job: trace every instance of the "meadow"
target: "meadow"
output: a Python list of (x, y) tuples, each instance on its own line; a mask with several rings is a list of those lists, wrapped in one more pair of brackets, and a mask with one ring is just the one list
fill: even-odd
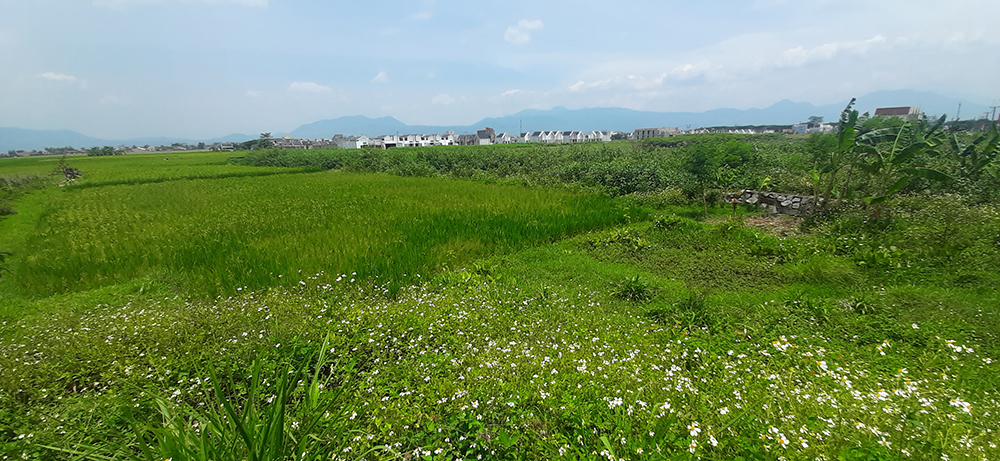
[[(0, 250), (10, 250), (0, 282), (5, 309), (0, 326), (0, 454), (12, 459), (991, 459), (998, 457), (1000, 342), (1000, 214), (995, 204), (956, 193), (987, 189), (989, 176), (921, 194), (903, 191), (874, 219), (871, 208), (845, 200), (836, 210), (805, 220), (761, 215), (751, 208), (705, 207), (692, 186), (696, 171), (684, 168), (688, 145), (617, 144), (574, 146), (296, 153), (282, 164), (255, 166), (276, 153), (192, 154), (188, 169), (162, 171), (172, 179), (156, 180), (160, 157), (101, 158), (107, 167), (79, 184), (28, 191), (13, 201), (19, 213), (0, 220)], [(756, 140), (759, 154), (726, 183), (776, 181), (810, 190), (807, 138)], [(323, 165), (314, 160), (332, 155), (343, 162)], [(196, 178), (209, 172), (244, 176)]]

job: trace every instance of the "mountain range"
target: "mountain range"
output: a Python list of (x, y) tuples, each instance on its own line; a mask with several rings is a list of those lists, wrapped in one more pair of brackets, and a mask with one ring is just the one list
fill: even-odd
[[(498, 132), (517, 133), (524, 131), (553, 130), (612, 130), (629, 132), (637, 128), (668, 126), (687, 128), (722, 126), (769, 125), (788, 125), (807, 120), (811, 116), (821, 116), (828, 121), (836, 121), (847, 102), (823, 105), (783, 100), (763, 109), (716, 109), (703, 112), (661, 112), (641, 111), (619, 108), (589, 108), (572, 110), (560, 107), (545, 110), (529, 109), (510, 115), (483, 119), (470, 125), (442, 126), (408, 125), (392, 117), (371, 118), (359, 115), (319, 121), (303, 125), (288, 133), (274, 133), (275, 137), (285, 135), (297, 138), (329, 138), (336, 134), (378, 136), (386, 134), (439, 133), (449, 130), (459, 133), (472, 133), (488, 125)], [(142, 138), (119, 140), (108, 140), (90, 137), (71, 130), (34, 130), (0, 127), (0, 151), (42, 149), (46, 147), (74, 146), (80, 148), (108, 145), (161, 145), (181, 142), (192, 144), (199, 142), (239, 142), (258, 137), (239, 133), (211, 139)], [(953, 116), (961, 102), (963, 113), (975, 118), (989, 110), (988, 105), (927, 92), (904, 90), (874, 92), (858, 98), (856, 109), (873, 113), (876, 107), (908, 106), (919, 105), (928, 116), (947, 114)]]

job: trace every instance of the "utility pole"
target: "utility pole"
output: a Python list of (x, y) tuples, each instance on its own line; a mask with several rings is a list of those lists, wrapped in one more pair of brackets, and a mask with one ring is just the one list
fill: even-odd
[(996, 114), (996, 110), (999, 109), (1000, 109), (1000, 106), (996, 105), (992, 105), (994, 106), (990, 106), (990, 108), (992, 112), (992, 114), (990, 118), (992, 120), (998, 120)]
[(960, 119), (961, 103), (959, 103), (958, 106), (958, 108), (956, 116), (955, 121), (959, 121)]

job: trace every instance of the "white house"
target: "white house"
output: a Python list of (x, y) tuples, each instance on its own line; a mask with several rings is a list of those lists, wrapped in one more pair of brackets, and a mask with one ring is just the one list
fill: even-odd
[(450, 134), (434, 134), (425, 136), (427, 145), (432, 146), (451, 145), (455, 145), (455, 137), (453, 132)]
[(366, 136), (351, 136), (344, 139), (342, 147), (346, 149), (358, 149), (366, 147), (371, 145), (371, 139)]
[(632, 139), (639, 140), (650, 138), (662, 138), (675, 136), (681, 134), (680, 128), (672, 127), (660, 127), (658, 128), (642, 128), (634, 130)]
[(563, 131), (562, 134), (562, 142), (573, 143), (583, 142), (586, 140), (585, 136), (582, 132), (578, 131)]
[(497, 135), (496, 136), (496, 144), (511, 144), (516, 142), (516, 138), (506, 133), (502, 133)]

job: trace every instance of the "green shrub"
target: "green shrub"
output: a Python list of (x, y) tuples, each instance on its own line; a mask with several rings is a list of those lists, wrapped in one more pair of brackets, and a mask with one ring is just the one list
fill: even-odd
[(641, 278), (637, 275), (635, 277), (627, 278), (622, 282), (615, 285), (612, 294), (614, 297), (625, 301), (636, 302), (641, 302), (649, 300), (653, 295), (653, 289), (647, 284), (639, 279)]

